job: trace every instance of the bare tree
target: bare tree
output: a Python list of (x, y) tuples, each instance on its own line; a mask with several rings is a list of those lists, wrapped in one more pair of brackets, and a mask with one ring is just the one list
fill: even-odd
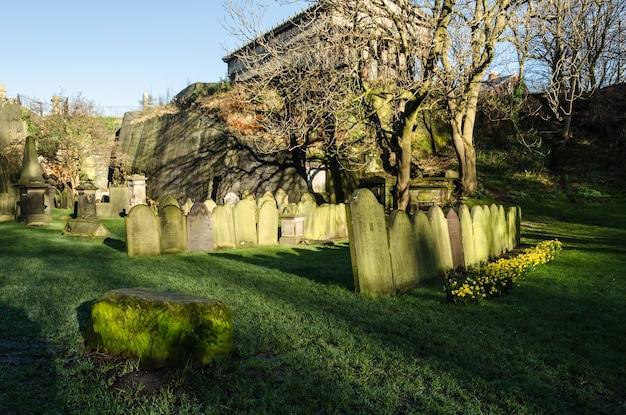
[[(377, 153), (381, 155), (388, 170), (397, 177), (396, 192), (397, 207), (404, 209), (408, 205), (411, 164), (411, 142), (418, 115), (424, 104), (433, 80), (433, 69), (437, 60), (433, 56), (430, 17), (421, 12), (411, 1), (366, 0), (362, 1), (320, 1), (289, 22), (289, 29), (279, 26), (265, 36), (258, 36), (259, 31), (255, 29), (256, 15), (249, 13), (229, 2), (227, 6), (239, 34), (257, 36), (235, 53), (242, 71), (238, 76), (247, 81), (242, 84), (258, 113), (258, 120), (264, 134), (259, 136), (260, 147), (269, 151), (279, 149), (302, 151), (314, 146), (319, 147), (325, 156), (343, 162), (346, 169), (365, 163), (364, 154)], [(250, 10), (250, 1), (244, 4)], [(260, 10), (258, 5), (251, 10)], [(251, 14), (253, 19), (244, 19)]]
[(530, 20), (534, 26), (534, 36), (523, 40), (532, 47), (531, 58), (545, 69), (545, 90), (553, 117), (562, 123), (561, 137), (565, 142), (572, 137), (571, 123), (575, 102), (591, 95), (596, 88), (607, 85), (620, 79), (621, 68), (619, 66), (620, 52), (615, 53), (621, 48), (620, 28), (625, 12), (625, 2), (621, 0), (540, 0), (528, 9)]
[[(235, 79), (246, 80), (245, 87), (254, 92), (252, 102), (259, 113), (258, 120), (270, 150), (279, 146), (291, 149), (320, 144), (327, 154), (340, 154), (348, 161), (358, 143), (360, 155), (370, 150), (382, 154), (387, 170), (396, 176), (396, 202), (398, 208), (405, 209), (409, 201), (409, 184), (411, 168), (411, 146), (419, 113), (437, 100), (446, 100), (452, 120), (453, 139), (461, 170), (462, 194), (473, 194), (477, 188), (476, 163), (473, 136), (477, 99), (483, 79), (494, 57), (495, 46), (506, 26), (511, 12), (522, 2), (509, 0), (434, 0), (421, 6), (410, 0), (319, 1), (285, 25), (280, 25), (263, 36), (254, 26), (258, 15), (250, 12), (262, 9), (254, 0), (245, 0), (239, 9), (230, 0), (226, 5), (233, 22), (233, 32), (243, 36), (247, 44), (230, 56), (236, 60), (232, 74)], [(368, 140), (367, 126), (376, 131), (375, 140)]]

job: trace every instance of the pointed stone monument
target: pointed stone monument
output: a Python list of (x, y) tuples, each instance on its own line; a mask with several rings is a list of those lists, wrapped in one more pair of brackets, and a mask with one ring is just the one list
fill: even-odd
[(17, 218), (18, 222), (33, 226), (44, 226), (49, 224), (50, 217), (46, 211), (45, 197), (46, 191), (49, 186), (43, 179), (43, 170), (38, 161), (34, 138), (31, 136), (27, 136), (25, 144), (23, 161), (19, 179), (15, 186), (19, 191), (19, 214)]

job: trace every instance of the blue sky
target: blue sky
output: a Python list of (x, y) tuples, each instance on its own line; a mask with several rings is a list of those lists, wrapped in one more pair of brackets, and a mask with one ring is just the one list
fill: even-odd
[[(79, 93), (107, 111), (104, 107), (138, 107), (145, 90), (155, 98), (173, 96), (188, 85), (195, 82), (213, 82), (225, 78), (226, 67), (221, 58), (240, 43), (224, 27), (225, 14), (222, 0), (180, 0), (160, 1), (108, 0), (102, 1), (76, 0), (0, 0), (0, 24), (3, 34), (0, 64), (0, 84), (4, 84), (10, 98), (18, 94), (46, 102), (55, 94), (72, 97)], [(301, 3), (294, 5), (274, 7), (266, 13), (264, 22), (269, 28), (296, 13), (307, 4)]]

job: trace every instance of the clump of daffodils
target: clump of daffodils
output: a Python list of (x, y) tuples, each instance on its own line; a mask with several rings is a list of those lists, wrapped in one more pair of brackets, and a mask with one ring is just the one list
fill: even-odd
[(454, 272), (447, 275), (445, 287), (446, 295), (449, 301), (460, 303), (468, 303), (479, 302), (486, 298), (505, 294), (518, 284), (522, 276), (538, 265), (544, 264), (554, 259), (556, 255), (562, 248), (562, 244), (559, 240), (543, 241), (533, 248), (526, 249), (523, 253), (511, 258), (502, 258), (483, 267), (467, 270), (460, 273)]

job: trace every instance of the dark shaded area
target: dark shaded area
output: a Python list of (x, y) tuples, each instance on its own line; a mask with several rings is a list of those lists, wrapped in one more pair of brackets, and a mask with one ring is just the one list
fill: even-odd
[(275, 269), (302, 277), (318, 283), (338, 285), (348, 290), (354, 291), (354, 282), (350, 265), (350, 253), (348, 244), (326, 246), (322, 249), (301, 249), (295, 248), (289, 251), (278, 251), (271, 255), (257, 254), (252, 250), (245, 255), (238, 254), (234, 251), (218, 251), (211, 254), (219, 257), (263, 267)]
[(29, 318), (24, 311), (0, 303), (0, 313), (2, 320), (0, 327), (0, 411), (3, 415), (18, 414), (43, 414), (51, 407), (58, 405), (59, 399), (56, 393), (57, 385), (57, 378), (54, 353), (51, 348), (41, 336), (40, 326)]

